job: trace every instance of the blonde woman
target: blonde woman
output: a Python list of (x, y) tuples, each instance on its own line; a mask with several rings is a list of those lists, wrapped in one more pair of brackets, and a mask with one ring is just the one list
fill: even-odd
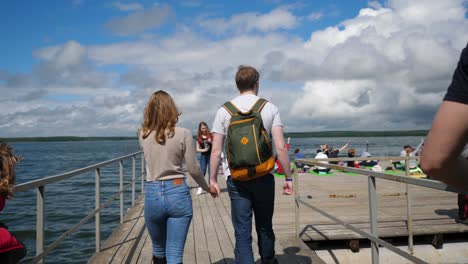
[(195, 154), (193, 138), (190, 130), (176, 126), (180, 114), (171, 96), (166, 92), (161, 90), (152, 94), (144, 112), (144, 118), (139, 137), (140, 145), (143, 150), (147, 167), (145, 203), (145, 222), (153, 244), (153, 263), (182, 263), (183, 251), (189, 227), (192, 217), (192, 204), (189, 187), (186, 185), (184, 163), (189, 173), (202, 189), (209, 192), (209, 187), (203, 177)]
[[(13, 188), (15, 184), (15, 173), (14, 168), (20, 159), (19, 157), (13, 154), (13, 149), (8, 145), (2, 142), (0, 145), (0, 211), (2, 211), (5, 205), (6, 199), (11, 199), (13, 196)], [(23, 243), (15, 238), (7, 229), (6, 225), (0, 222), (0, 263), (16, 263), (26, 255), (26, 249)]]

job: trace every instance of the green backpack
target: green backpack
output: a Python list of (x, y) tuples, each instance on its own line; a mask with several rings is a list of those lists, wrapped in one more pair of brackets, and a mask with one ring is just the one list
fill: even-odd
[(226, 102), (223, 106), (231, 116), (231, 120), (227, 130), (226, 147), (227, 159), (233, 180), (246, 181), (267, 175), (273, 169), (275, 164), (273, 155), (272, 146), (268, 135), (264, 127), (260, 112), (264, 106), (268, 101), (264, 99), (259, 99), (250, 110), (244, 113), (242, 112), (230, 102)]

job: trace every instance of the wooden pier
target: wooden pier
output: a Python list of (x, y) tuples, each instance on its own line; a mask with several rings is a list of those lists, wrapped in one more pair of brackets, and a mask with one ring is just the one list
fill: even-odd
[[(183, 263), (188, 264), (194, 263), (201, 264), (215, 263), (220, 264), (234, 263), (234, 248), (235, 242), (234, 231), (231, 220), (230, 200), (226, 188), (224, 178), (221, 174), (219, 180), (222, 191), (220, 197), (214, 199), (208, 194), (196, 195), (197, 188), (193, 180), (188, 181), (191, 188), (193, 207), (193, 217), (185, 247)], [(144, 225), (143, 208), (143, 198), (139, 198), (134, 207), (130, 209), (124, 222), (114, 231), (98, 253), (91, 258), (88, 263), (152, 263), (152, 251), (151, 240)], [(277, 180), (274, 225), (276, 233), (276, 256), (280, 264), (293, 263), (324, 263), (303, 241), (295, 237), (294, 212), (294, 196), (282, 196), (282, 180)], [(253, 229), (253, 247), (255, 260), (259, 259), (255, 229)]]
[[(300, 175), (300, 195), (309, 197), (309, 203), (321, 209), (345, 222), (363, 230), (369, 233), (369, 203), (367, 185), (367, 177), (360, 175), (343, 173), (334, 171), (332, 176)], [(409, 190), (412, 209), (413, 235), (438, 235), (468, 232), (468, 225), (457, 222), (458, 211), (457, 200), (457, 194), (449, 192), (409, 185)], [(377, 211), (378, 233), (380, 238), (403, 237), (408, 236), (408, 231), (406, 197), (406, 184), (376, 178), (377, 194)], [(301, 207), (300, 216), (301, 239), (305, 241), (314, 241), (359, 239), (364, 238), (341, 225), (336, 224), (330, 220), (311, 210)]]
[[(282, 179), (276, 178), (275, 212), (273, 221), (275, 233), (277, 237), (276, 250), (277, 257), (280, 263), (325, 263), (302, 241), (313, 242), (336, 240), (357, 241), (357, 250), (359, 250), (359, 241), (363, 237), (303, 206), (300, 207), (299, 227), (300, 239), (296, 238), (294, 196), (282, 196)], [(195, 183), (190, 181), (194, 213), (184, 251), (184, 263), (196, 263), (200, 264), (213, 263), (234, 263), (234, 232), (230, 216), (230, 202), (222, 175), (219, 180), (222, 192), (219, 198), (213, 200), (209, 194), (196, 195)], [(307, 196), (309, 203), (344, 221), (369, 232), (369, 208), (367, 176), (338, 172), (334, 170), (333, 174), (324, 176), (307, 173), (300, 173), (298, 182), (295, 186), (301, 196)], [(416, 186), (409, 186), (412, 203), (413, 235), (427, 235), (434, 236), (435, 246), (440, 245), (443, 234), (468, 232), (468, 225), (456, 222), (457, 210), (457, 195), (453, 193)], [(141, 198), (129, 212), (124, 223), (119, 226), (101, 248), (101, 252), (92, 257), (88, 263), (151, 263), (151, 241), (145, 228), (143, 214), (143, 202)], [(403, 237), (408, 236), (408, 230), (406, 200), (406, 184), (379, 179), (375, 182), (377, 187), (378, 233), (381, 238)], [(256, 233), (253, 234), (255, 259), (259, 259), (256, 241)]]

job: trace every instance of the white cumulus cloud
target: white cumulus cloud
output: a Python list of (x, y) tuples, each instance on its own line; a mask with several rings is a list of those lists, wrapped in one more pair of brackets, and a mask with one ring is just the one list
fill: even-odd
[(271, 32), (280, 29), (290, 29), (295, 27), (298, 23), (298, 19), (291, 11), (286, 8), (281, 7), (275, 9), (270, 12), (265, 14), (261, 14), (254, 12), (243, 13), (234, 15), (227, 19), (223, 18), (217, 18), (200, 20), (199, 25), (209, 31), (219, 34), (227, 34), (233, 32), (237, 34), (254, 31), (263, 32)]
[[(468, 21), (463, 0), (430, 1), (414, 0), (402, 1), (390, 0), (383, 4), (371, 3), (353, 17), (324, 29), (308, 32), (307, 37), (296, 35), (293, 30), (302, 21), (293, 9), (277, 8), (265, 13), (241, 13), (225, 18), (194, 20), (194, 24), (184, 24), (175, 34), (96, 45), (86, 45), (77, 41), (69, 41), (60, 45), (41, 48), (34, 53), (39, 62), (30, 73), (12, 73), (0, 70), (0, 111), (5, 114), (0, 116), (2, 136), (48, 135), (85, 135), (133, 135), (141, 121), (143, 109), (151, 93), (160, 89), (168, 91), (174, 98), (182, 113), (180, 125), (196, 130), (199, 121), (212, 122), (217, 108), (238, 93), (235, 87), (234, 77), (238, 64), (252, 65), (261, 71), (260, 94), (278, 106), (286, 131), (414, 129), (427, 129), (449, 83), (462, 49), (468, 44)], [(114, 25), (122, 23), (119, 33), (131, 34), (142, 33), (161, 24), (165, 19), (141, 24), (137, 24), (151, 9), (131, 13), (119, 22), (114, 20)], [(121, 71), (103, 70), (117, 65), (126, 67)], [(164, 9), (164, 5), (155, 7), (157, 15)], [(208, 31), (220, 34), (212, 39)], [(76, 127), (87, 125), (85, 132)]]
[(148, 9), (136, 11), (129, 14), (125, 17), (121, 18), (116, 18), (111, 20), (106, 23), (105, 27), (113, 33), (117, 35), (129, 35), (141, 33), (151, 29), (158, 28), (161, 26), (169, 19), (173, 12), (171, 7), (168, 5), (156, 5)]

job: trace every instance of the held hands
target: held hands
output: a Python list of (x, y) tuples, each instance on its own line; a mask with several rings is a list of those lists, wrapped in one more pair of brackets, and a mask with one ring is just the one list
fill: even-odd
[(209, 192), (213, 198), (214, 198), (218, 197), (220, 193), (220, 189), (218, 184), (216, 183), (210, 185)]
[(292, 181), (285, 181), (283, 185), (283, 195), (291, 195), (293, 192), (293, 185)]

